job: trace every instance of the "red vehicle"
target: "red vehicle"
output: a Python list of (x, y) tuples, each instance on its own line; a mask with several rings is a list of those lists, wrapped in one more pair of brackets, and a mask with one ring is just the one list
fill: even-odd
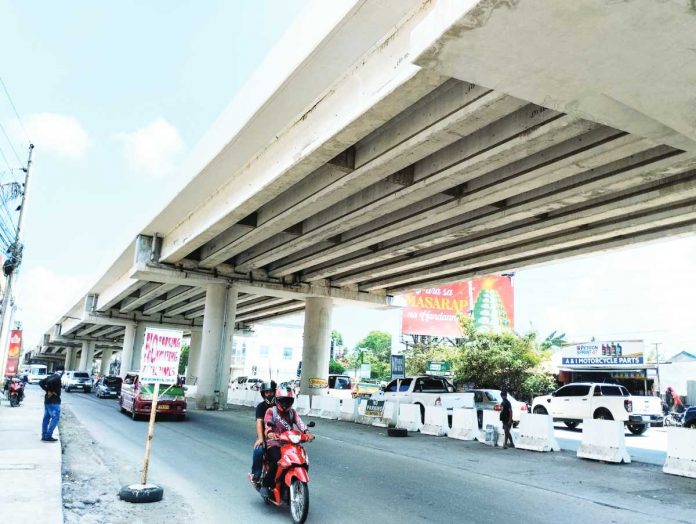
[[(154, 385), (141, 383), (137, 373), (128, 373), (124, 379), (121, 388), (119, 403), (120, 408), (123, 413), (130, 413), (134, 421), (140, 416), (150, 416)], [(180, 384), (173, 386), (160, 386), (160, 392), (157, 405), (157, 414), (174, 415), (178, 420), (184, 420), (187, 412), (187, 405), (183, 388)]]
[[(301, 443), (309, 441), (311, 437), (297, 430), (289, 430), (280, 434), (278, 438), (282, 444), (280, 458), (277, 469), (274, 487), (270, 492), (269, 497), (264, 499), (267, 504), (273, 504), (277, 506), (289, 505), (292, 519), (295, 524), (303, 524), (307, 517), (309, 508), (308, 475), (309, 460)], [(264, 476), (267, 472), (268, 466), (264, 462)], [(306, 426), (313, 427), (315, 422), (311, 422)]]
[(24, 398), (24, 383), (20, 379), (16, 377), (12, 377), (9, 382), (7, 395), (10, 403), (10, 406), (13, 407), (19, 406), (21, 402)]

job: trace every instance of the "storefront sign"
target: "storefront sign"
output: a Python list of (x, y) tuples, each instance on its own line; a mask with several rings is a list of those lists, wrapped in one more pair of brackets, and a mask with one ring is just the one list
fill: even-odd
[(447, 361), (426, 361), (426, 374), (435, 375), (451, 375), (451, 363)]
[(328, 383), (327, 379), (317, 378), (310, 378), (309, 381), (309, 388), (312, 389), (321, 389), (328, 388)]
[(382, 400), (378, 400), (368, 399), (365, 409), (365, 417), (382, 417), (384, 410), (384, 402), (386, 402)]
[(178, 377), (179, 359), (180, 359), (183, 335), (183, 331), (151, 328), (146, 328), (140, 367), (140, 379), (141, 383), (160, 384), (176, 384)]
[(603, 366), (607, 367), (616, 366), (632, 366), (644, 364), (644, 345), (643, 341), (598, 341), (564, 346), (562, 350), (562, 365), (573, 366)]
[(7, 360), (6, 361), (5, 376), (15, 376), (18, 372), (22, 340), (22, 330), (12, 330), (10, 333), (10, 338), (9, 343)]
[(391, 355), (391, 379), (400, 378), (405, 378), (405, 370), (404, 355)]

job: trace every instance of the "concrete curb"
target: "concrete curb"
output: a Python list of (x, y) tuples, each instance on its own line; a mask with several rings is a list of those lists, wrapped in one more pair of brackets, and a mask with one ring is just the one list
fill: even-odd
[[(43, 415), (43, 393), (38, 386), (27, 385), (25, 399), (19, 407), (11, 408), (6, 400), (0, 401), (0, 439), (3, 444), (0, 455), (0, 521), (11, 521), (17, 524), (28, 523), (63, 524), (62, 489), (62, 461), (61, 442), (47, 443), (41, 441), (41, 423)], [(58, 429), (53, 436), (60, 439)]]

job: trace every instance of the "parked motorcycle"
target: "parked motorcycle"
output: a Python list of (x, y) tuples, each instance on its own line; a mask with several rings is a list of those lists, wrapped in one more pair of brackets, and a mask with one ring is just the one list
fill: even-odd
[(11, 407), (19, 406), (21, 402), (24, 398), (24, 384), (18, 377), (13, 377), (10, 381), (8, 388), (8, 397)]
[[(308, 515), (309, 506), (308, 475), (309, 460), (301, 443), (309, 441), (309, 436), (297, 430), (289, 430), (280, 434), (278, 438), (281, 443), (281, 453), (277, 469), (274, 487), (264, 499), (265, 503), (280, 506), (289, 505), (293, 524), (300, 524), (304, 523)], [(263, 476), (268, 472), (268, 464), (264, 459)], [(315, 423), (311, 421), (307, 427), (314, 427)], [(256, 487), (257, 491), (264, 482), (260, 482)]]

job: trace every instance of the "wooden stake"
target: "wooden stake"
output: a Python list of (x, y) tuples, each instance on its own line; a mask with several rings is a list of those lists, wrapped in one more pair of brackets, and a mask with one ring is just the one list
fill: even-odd
[(154, 434), (154, 426), (156, 415), (159, 390), (159, 383), (154, 384), (153, 396), (152, 397), (150, 417), (146, 445), (143, 470), (142, 474), (141, 483), (143, 485), (147, 484), (147, 479), (151, 449), (151, 445)]

